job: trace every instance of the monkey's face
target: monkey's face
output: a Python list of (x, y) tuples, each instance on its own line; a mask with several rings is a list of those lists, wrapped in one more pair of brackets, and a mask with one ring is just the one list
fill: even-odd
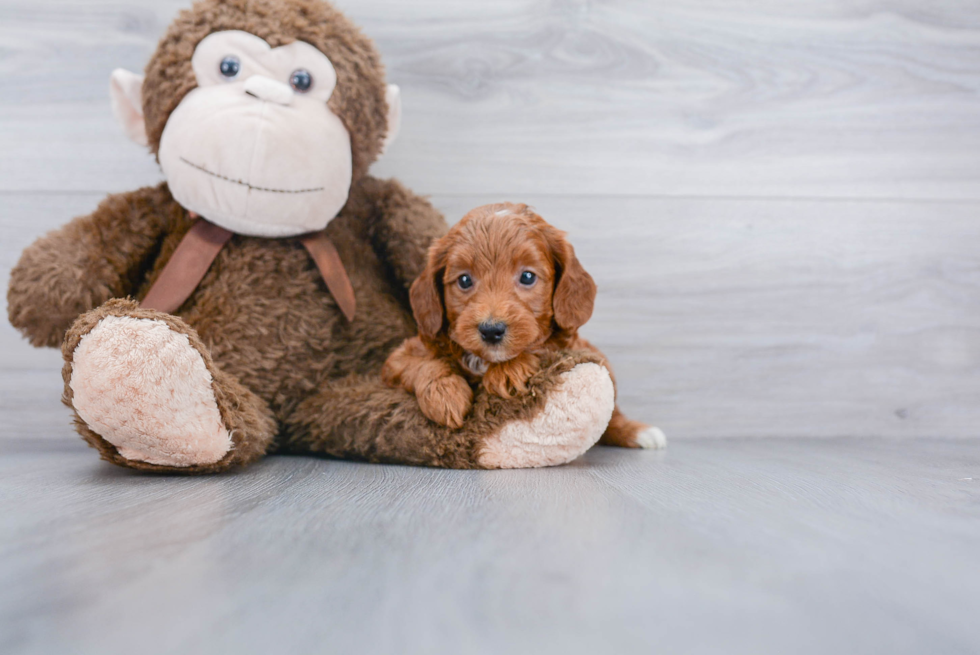
[(186, 95), (168, 119), (160, 141), (159, 160), (173, 196), (181, 205), (236, 233), (282, 238), (324, 228), (346, 203), (352, 179), (351, 136), (340, 119), (327, 106), (338, 77), (328, 57), (313, 46), (299, 41), (273, 49), (265, 40), (244, 31), (224, 31), (211, 34), (199, 43), (191, 60), (198, 87)]

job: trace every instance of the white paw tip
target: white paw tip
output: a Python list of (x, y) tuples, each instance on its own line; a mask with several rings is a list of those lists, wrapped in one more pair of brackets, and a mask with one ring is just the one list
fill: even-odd
[(637, 443), (640, 448), (647, 449), (661, 449), (666, 447), (667, 443), (667, 439), (663, 431), (656, 427), (650, 427), (640, 432), (637, 436)]

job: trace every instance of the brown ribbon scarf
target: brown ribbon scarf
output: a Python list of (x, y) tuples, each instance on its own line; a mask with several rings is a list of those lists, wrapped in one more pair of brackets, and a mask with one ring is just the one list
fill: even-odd
[[(198, 286), (218, 254), (234, 233), (191, 213), (197, 220), (183, 238), (141, 304), (144, 307), (168, 313), (172, 313), (183, 304)], [(324, 231), (299, 236), (300, 241), (310, 254), (337, 304), (349, 322), (354, 320), (356, 301), (352, 285), (336, 249)]]

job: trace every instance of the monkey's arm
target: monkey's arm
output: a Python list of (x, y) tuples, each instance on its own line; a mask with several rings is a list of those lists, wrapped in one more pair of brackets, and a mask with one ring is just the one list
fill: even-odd
[(67, 330), (78, 316), (115, 297), (123, 297), (133, 292), (141, 271), (149, 258), (158, 249), (161, 235), (168, 224), (183, 218), (183, 210), (175, 203), (164, 185), (107, 197), (92, 214), (74, 219), (64, 226), (41, 237), (25, 250), (11, 273), (7, 296), (9, 321), (37, 347), (56, 347), (60, 345)]
[(379, 180), (369, 177), (361, 182), (360, 186), (366, 200), (373, 203), (373, 216), (370, 232), (371, 244), (383, 261), (387, 263), (400, 284), (407, 290), (424, 267), (427, 251), (432, 242), (445, 234), (448, 228), (442, 214), (425, 199), (414, 194), (395, 180)]
[(518, 398), (505, 399), (481, 390), (475, 394), (472, 408), (460, 429), (453, 429), (428, 420), (415, 399), (401, 389), (388, 389), (376, 375), (327, 380), (286, 419), (282, 448), (293, 453), (317, 453), (372, 461), (454, 468), (508, 468), (550, 466), (574, 460), (598, 440), (606, 426), (614, 404), (612, 385), (606, 372), (591, 352), (565, 350), (558, 353), (544, 353), (541, 358), (541, 371), (530, 379), (528, 393)]

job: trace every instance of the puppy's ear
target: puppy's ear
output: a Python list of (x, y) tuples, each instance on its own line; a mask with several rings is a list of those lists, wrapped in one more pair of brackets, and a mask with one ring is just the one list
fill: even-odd
[(415, 319), (418, 325), (420, 335), (427, 338), (434, 338), (442, 328), (444, 321), (444, 308), (442, 298), (443, 291), (442, 278), (445, 257), (448, 250), (448, 245), (445, 236), (434, 243), (429, 249), (426, 267), (412, 285), (410, 289), (410, 301)]
[(596, 293), (596, 285), (592, 277), (582, 266), (575, 254), (574, 249), (562, 232), (549, 226), (546, 237), (552, 251), (555, 264), (557, 280), (553, 297), (554, 320), (561, 329), (573, 330), (585, 324), (592, 315)]

